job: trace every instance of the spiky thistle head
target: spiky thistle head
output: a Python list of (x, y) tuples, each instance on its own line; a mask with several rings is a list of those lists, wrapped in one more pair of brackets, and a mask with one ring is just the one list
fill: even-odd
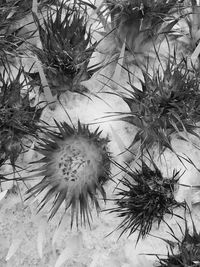
[(164, 178), (154, 162), (151, 158), (151, 163), (153, 164), (153, 168), (151, 168), (141, 159), (140, 170), (125, 169), (123, 166), (118, 165), (127, 175), (121, 179), (120, 184), (121, 182), (122, 187), (118, 188), (118, 192), (116, 194), (115, 207), (109, 210), (112, 213), (116, 213), (120, 217), (124, 219), (117, 228), (117, 230), (122, 230), (120, 237), (128, 231), (130, 235), (137, 231), (138, 231), (137, 243), (142, 238), (146, 237), (148, 235), (152, 228), (153, 223), (158, 223), (158, 227), (163, 220), (166, 214), (172, 215), (176, 215), (172, 209), (185, 205), (182, 203), (178, 203), (174, 197), (175, 188), (180, 177), (179, 171), (173, 171), (172, 177), (168, 178)]
[(193, 233), (190, 233), (187, 221), (185, 217), (185, 231), (183, 231), (182, 226), (178, 225), (181, 231), (183, 236), (182, 240), (179, 239), (176, 235), (171, 227), (170, 228), (171, 232), (171, 236), (177, 241), (166, 240), (168, 239), (163, 239), (167, 244), (169, 247), (169, 251), (167, 257), (163, 258), (162, 258), (158, 255), (154, 254), (158, 259), (159, 263), (155, 266), (162, 267), (166, 266), (172, 267), (170, 266), (177, 267), (189, 267), (187, 266), (198, 267), (200, 264), (200, 233), (198, 233), (192, 217), (191, 216), (192, 221), (193, 231)]
[(45, 25), (41, 25), (37, 17), (35, 15), (35, 21), (38, 28), (42, 46), (42, 50), (36, 47), (32, 47), (32, 50), (37, 56), (42, 63), (44, 67), (45, 74), (47, 77), (48, 82), (53, 94), (57, 94), (58, 95), (68, 90), (73, 91), (80, 92), (80, 93), (86, 90), (79, 82), (89, 79), (95, 70), (91, 67), (88, 67), (89, 62), (96, 45), (91, 43), (91, 37), (90, 30), (87, 30), (87, 16), (86, 9), (78, 5), (70, 5), (66, 6), (63, 0), (60, 5), (56, 7), (56, 11), (48, 8), (47, 17), (43, 19)]
[[(167, 17), (169, 17), (170, 10), (175, 6), (178, 1), (170, 0), (161, 1), (139, 0), (133, 1), (129, 0), (125, 1), (121, 0), (116, 1), (112, 0), (107, 0), (104, 4), (108, 6), (104, 10), (104, 14), (105, 18), (108, 18), (110, 14), (112, 28), (116, 30), (116, 38), (117, 42), (121, 45), (126, 41), (126, 48), (132, 52), (139, 53), (141, 52), (141, 46), (146, 45), (146, 42), (156, 41), (159, 34), (159, 30), (163, 26), (163, 22), (167, 23)], [(173, 19), (169, 19), (170, 22), (165, 25), (165, 29), (161, 30), (164, 32), (170, 32), (173, 26), (178, 22), (174, 18), (174, 24), (170, 21)]]
[[(39, 131), (43, 128), (38, 125), (38, 124), (41, 113), (43, 108), (32, 107), (29, 100), (29, 93), (30, 87), (29, 87), (23, 72), (23, 67), (19, 68), (17, 75), (14, 77), (10, 74), (10, 70), (4, 62), (4, 69), (2, 73), (0, 73), (0, 156), (1, 160), (5, 160), (9, 159), (14, 167), (16, 160), (23, 149), (23, 138), (32, 136), (37, 137), (37, 131)], [(25, 92), (25, 95), (21, 94)], [(24, 91), (26, 87), (26, 91)]]
[(72, 227), (75, 216), (77, 228), (80, 216), (81, 226), (83, 222), (85, 226), (88, 221), (90, 226), (91, 212), (91, 205), (95, 205), (96, 210), (99, 211), (100, 208), (97, 196), (97, 191), (99, 191), (105, 202), (106, 198), (106, 194), (103, 186), (110, 176), (110, 155), (107, 149), (108, 139), (99, 137), (101, 133), (97, 128), (95, 132), (90, 132), (88, 126), (82, 125), (78, 121), (78, 127), (76, 128), (71, 127), (65, 122), (59, 124), (56, 122), (59, 132), (55, 134), (49, 134), (35, 150), (45, 156), (38, 162), (44, 164), (39, 168), (34, 171), (39, 171), (38, 176), (45, 176), (42, 180), (34, 186), (28, 191), (29, 197), (40, 194), (45, 190), (48, 190), (39, 205), (39, 211), (52, 199), (54, 199), (50, 213), (49, 219), (53, 218), (62, 204), (65, 203), (65, 212), (71, 205), (71, 227)]
[(166, 147), (173, 151), (171, 143), (171, 138), (172, 134), (177, 134), (178, 138), (182, 138), (183, 140), (187, 140), (182, 133), (194, 135), (199, 138), (198, 134), (194, 130), (198, 128), (197, 124), (199, 120), (200, 109), (199, 108), (200, 94), (198, 78), (194, 75), (190, 75), (190, 73), (186, 66), (168, 64), (162, 76), (159, 72), (154, 72), (152, 76), (143, 71), (144, 81), (141, 81), (142, 85), (142, 89), (141, 90), (132, 85), (131, 86), (132, 88), (128, 92), (130, 96), (123, 98), (130, 108), (130, 112), (126, 114), (124, 113), (121, 119), (130, 123), (138, 128), (138, 131), (131, 145), (131, 146), (135, 144), (139, 141), (141, 142), (141, 149), (148, 149), (154, 145), (158, 145), (161, 154)]

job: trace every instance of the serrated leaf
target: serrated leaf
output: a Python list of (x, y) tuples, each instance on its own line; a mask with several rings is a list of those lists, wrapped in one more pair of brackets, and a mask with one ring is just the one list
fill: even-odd
[(6, 196), (8, 189), (3, 191), (0, 193), (0, 201)]
[(16, 252), (20, 245), (22, 241), (22, 239), (16, 238), (18, 239), (13, 239), (12, 243), (10, 247), (6, 256), (6, 259), (4, 260), (8, 261)]

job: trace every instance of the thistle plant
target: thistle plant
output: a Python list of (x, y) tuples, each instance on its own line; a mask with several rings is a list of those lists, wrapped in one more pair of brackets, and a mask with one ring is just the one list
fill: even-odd
[(91, 207), (94, 206), (98, 212), (100, 208), (97, 195), (99, 191), (104, 201), (106, 200), (106, 195), (103, 185), (109, 180), (110, 174), (110, 155), (107, 148), (108, 139), (99, 137), (101, 133), (98, 128), (94, 132), (90, 132), (88, 126), (82, 125), (78, 122), (77, 128), (71, 127), (65, 122), (59, 124), (56, 122), (58, 129), (58, 133), (51, 133), (44, 137), (35, 150), (45, 156), (35, 163), (42, 163), (40, 168), (33, 170), (39, 173), (33, 175), (33, 177), (42, 177), (44, 178), (28, 190), (29, 198), (33, 196), (41, 194), (45, 190), (47, 191), (39, 204), (39, 211), (49, 202), (54, 199), (51, 207), (49, 219), (52, 219), (62, 204), (65, 203), (65, 213), (71, 205), (71, 227), (73, 226), (74, 218), (75, 216), (77, 228), (80, 221), (83, 225), (89, 224), (92, 217), (91, 212)]
[(175, 200), (174, 195), (178, 180), (180, 179), (180, 172), (175, 170), (174, 170), (171, 178), (164, 178), (161, 172), (153, 161), (154, 160), (150, 160), (154, 168), (150, 168), (141, 158), (140, 170), (128, 168), (127, 169), (118, 164), (119, 168), (126, 173), (126, 177), (122, 177), (121, 184), (123, 186), (117, 189), (115, 204), (117, 206), (109, 210), (111, 213), (115, 213), (123, 219), (123, 220), (117, 228), (116, 230), (122, 230), (120, 237), (125, 233), (129, 231), (129, 236), (137, 231), (138, 231), (137, 243), (141, 238), (145, 238), (150, 232), (154, 223), (157, 223), (159, 228), (161, 221), (165, 222), (164, 216), (167, 214), (172, 216), (174, 215), (179, 217), (180, 216), (174, 213), (174, 208), (180, 207), (184, 207), (184, 203), (180, 203)]
[[(29, 92), (27, 88), (28, 84), (24, 76), (22, 66), (18, 71), (16, 77), (11, 76), (8, 66), (4, 65), (4, 69), (2, 73), (0, 73), (0, 161), (4, 162), (9, 159), (13, 167), (19, 155), (25, 148), (24, 142), (26, 138), (33, 137), (37, 137), (37, 131), (41, 131), (43, 127), (38, 124), (41, 113), (44, 108), (32, 107), (29, 100)], [(25, 92), (25, 95), (21, 94)]]
[(36, 16), (34, 16), (39, 32), (42, 48), (32, 47), (32, 52), (36, 55), (43, 65), (45, 74), (49, 85), (52, 91), (53, 95), (59, 95), (63, 92), (70, 91), (82, 93), (87, 89), (81, 85), (81, 81), (88, 80), (91, 76), (98, 68), (88, 67), (89, 62), (96, 45), (91, 43), (91, 37), (90, 30), (87, 30), (87, 16), (86, 12), (80, 5), (66, 6), (63, 0), (60, 5), (56, 7), (56, 12), (49, 8), (47, 11), (47, 17), (43, 19), (44, 25), (41, 24)]
[(116, 113), (116, 116), (119, 116), (121, 120), (126, 121), (137, 127), (137, 132), (131, 145), (132, 146), (139, 142), (141, 150), (150, 148), (157, 144), (160, 154), (167, 148), (173, 151), (171, 140), (173, 134), (176, 134), (178, 138), (188, 141), (188, 133), (199, 138), (199, 135), (195, 132), (198, 128), (199, 116), (199, 107), (200, 95), (198, 78), (188, 70), (185, 61), (183, 61), (179, 64), (177, 64), (168, 62), (162, 74), (158, 71), (154, 72), (152, 76), (146, 72), (143, 71), (144, 81), (141, 80), (142, 88), (141, 90), (137, 88), (132, 84), (130, 90), (127, 89), (129, 96), (122, 97), (129, 107), (131, 112), (125, 113)]
[(193, 233), (190, 233), (188, 225), (186, 218), (185, 219), (185, 230), (184, 232), (180, 225), (179, 226), (183, 236), (182, 240), (179, 239), (174, 232), (172, 228), (170, 228), (171, 230), (171, 236), (177, 241), (173, 241), (165, 239), (164, 240), (167, 244), (169, 247), (169, 251), (167, 257), (163, 258), (159, 255), (155, 255), (158, 259), (159, 263), (155, 266), (162, 267), (166, 266), (172, 267), (170, 266), (177, 267), (187, 267), (189, 266), (194, 267), (198, 267), (200, 264), (200, 233), (198, 233), (192, 217)]

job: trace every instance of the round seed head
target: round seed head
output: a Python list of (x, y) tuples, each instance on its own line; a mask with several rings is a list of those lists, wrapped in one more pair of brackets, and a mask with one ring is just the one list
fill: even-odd
[(109, 140), (101, 138), (98, 129), (93, 133), (90, 132), (87, 126), (83, 126), (79, 123), (77, 129), (71, 128), (67, 123), (57, 124), (60, 133), (48, 135), (48, 139), (43, 142), (36, 150), (45, 156), (39, 161), (44, 164), (38, 169), (35, 171), (39, 171), (38, 176), (44, 176), (41, 182), (40, 182), (33, 187), (27, 192), (32, 196), (40, 193), (47, 188), (47, 192), (41, 201), (39, 210), (43, 208), (53, 197), (54, 199), (50, 214), (50, 220), (54, 216), (64, 201), (65, 203), (65, 211), (71, 206), (71, 228), (73, 224), (74, 217), (76, 214), (76, 223), (78, 228), (79, 215), (81, 220), (81, 225), (87, 221), (90, 225), (91, 210), (91, 206), (95, 205), (97, 212), (100, 208), (97, 197), (97, 191), (99, 191), (105, 202), (106, 194), (102, 185), (109, 179), (110, 169), (110, 157), (106, 146)]

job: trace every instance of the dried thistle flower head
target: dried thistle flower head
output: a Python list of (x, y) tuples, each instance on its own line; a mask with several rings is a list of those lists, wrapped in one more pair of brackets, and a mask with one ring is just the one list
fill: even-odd
[(96, 45), (91, 43), (91, 37), (90, 30), (87, 29), (87, 15), (86, 10), (87, 9), (75, 4), (66, 6), (63, 0), (56, 8), (56, 10), (48, 9), (47, 13), (47, 17), (43, 19), (45, 25), (41, 25), (37, 17), (35, 15), (35, 21), (38, 28), (42, 47), (41, 49), (37, 47), (32, 47), (33, 52), (43, 64), (46, 77), (53, 94), (58, 96), (63, 92), (68, 91), (66, 90), (75, 91), (81, 93), (87, 90), (80, 83), (81, 81), (88, 80), (96, 69), (92, 67), (88, 67), (89, 62)]
[(121, 183), (123, 187), (118, 188), (118, 192), (116, 194), (115, 207), (109, 210), (111, 213), (115, 213), (124, 220), (117, 226), (117, 230), (122, 230), (120, 236), (129, 231), (129, 236), (138, 230), (137, 243), (142, 238), (146, 237), (148, 235), (152, 228), (153, 223), (157, 223), (158, 227), (163, 220), (164, 222), (164, 216), (167, 214), (178, 216), (173, 212), (173, 208), (185, 206), (183, 203), (179, 203), (175, 200), (174, 195), (175, 187), (180, 177), (179, 172), (174, 170), (171, 178), (164, 178), (154, 162), (151, 160), (154, 168), (153, 170), (147, 166), (145, 162), (141, 159), (141, 170), (128, 170), (119, 165), (120, 169), (127, 173), (128, 176), (122, 178)]
[(95, 205), (97, 212), (100, 208), (97, 196), (97, 191), (99, 191), (105, 202), (106, 196), (103, 186), (109, 178), (110, 172), (110, 156), (107, 150), (107, 146), (108, 140), (100, 137), (101, 132), (97, 129), (94, 133), (90, 132), (87, 126), (81, 125), (79, 121), (77, 129), (70, 127), (66, 122), (60, 124), (56, 123), (59, 131), (57, 134), (49, 134), (38, 147), (36, 150), (44, 156), (39, 162), (43, 165), (34, 171), (39, 171), (37, 176), (45, 176), (42, 180), (30, 189), (28, 192), (30, 194), (28, 198), (32, 196), (37, 195), (47, 189), (47, 192), (41, 201), (39, 211), (52, 199), (54, 199), (49, 218), (50, 220), (56, 214), (62, 203), (65, 203), (65, 212), (71, 205), (71, 227), (72, 227), (75, 215), (77, 228), (79, 221), (79, 216), (82, 224), (90, 223), (91, 211), (91, 205)]
[(22, 97), (22, 90), (29, 85), (24, 77), (22, 66), (19, 70), (15, 78), (11, 76), (9, 68), (4, 63), (4, 69), (2, 73), (0, 73), (0, 160), (5, 162), (8, 158), (14, 167), (16, 160), (23, 149), (23, 138), (32, 136), (37, 137), (37, 131), (43, 129), (38, 125), (39, 119), (43, 108), (32, 107), (29, 100), (29, 89), (27, 89), (26, 95)]

